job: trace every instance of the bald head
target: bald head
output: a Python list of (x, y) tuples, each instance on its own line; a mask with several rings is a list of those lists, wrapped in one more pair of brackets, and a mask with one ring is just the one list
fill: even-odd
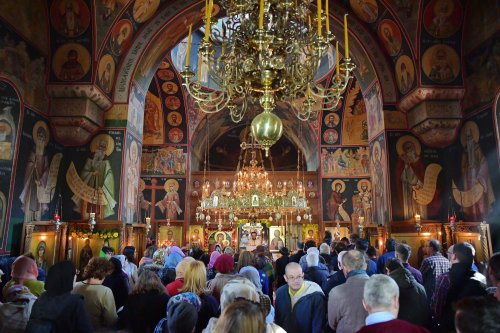
[(302, 273), (302, 269), (300, 265), (298, 263), (294, 262), (290, 262), (290, 263), (286, 265), (285, 270), (285, 274), (287, 274), (292, 271), (300, 271), (298, 272)]

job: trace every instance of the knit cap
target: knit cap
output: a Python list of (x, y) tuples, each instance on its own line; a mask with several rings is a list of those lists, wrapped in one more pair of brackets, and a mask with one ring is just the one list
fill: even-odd
[(215, 262), (214, 266), (217, 271), (218, 272), (224, 274), (232, 273), (234, 269), (234, 261), (233, 257), (227, 254), (223, 254), (217, 258)]
[(184, 302), (180, 302), (172, 305), (168, 311), (168, 325), (167, 323), (169, 333), (191, 333), (196, 325), (198, 317), (198, 312), (192, 304)]

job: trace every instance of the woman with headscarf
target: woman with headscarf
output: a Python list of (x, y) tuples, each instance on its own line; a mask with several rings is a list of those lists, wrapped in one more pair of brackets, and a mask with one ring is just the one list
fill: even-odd
[(255, 267), (251, 266), (245, 266), (240, 270), (239, 275), (246, 278), (252, 282), (255, 286), (259, 294), (260, 298), (260, 302), (264, 310), (265, 310), (266, 322), (270, 323), (274, 323), (274, 316), (275, 312), (273, 307), (271, 304), (271, 300), (268, 295), (264, 294), (264, 292), (259, 272)]
[(217, 273), (214, 267), (215, 262), (220, 255), (221, 257), (221, 253), (217, 251), (213, 251), (210, 256), (210, 260), (207, 266), (207, 270), (206, 274), (207, 276), (207, 280), (209, 281), (213, 279)]
[(112, 273), (105, 278), (102, 285), (107, 287), (111, 289), (115, 302), (115, 306), (117, 311), (124, 305), (128, 295), (130, 291), (130, 284), (128, 276), (123, 270), (121, 261), (117, 257), (113, 257), (108, 261), (113, 265), (113, 269)]
[(73, 285), (76, 275), (76, 269), (72, 262), (68, 261), (62, 261), (49, 268), (45, 285), (47, 291), (40, 296), (33, 306), (28, 324), (25, 333), (31, 333), (40, 332), (41, 327), (52, 327), (52, 332), (56, 333), (77, 332), (85, 333), (94, 331), (85, 308), (83, 299), (80, 295), (72, 294)]
[(186, 257), (181, 260), (181, 261), (176, 267), (175, 269), (176, 273), (176, 279), (165, 287), (167, 293), (170, 297), (174, 296), (180, 292), (184, 285), (184, 281), (185, 273), (186, 269), (190, 262), (194, 261), (194, 258), (190, 257)]
[(137, 281), (133, 288), (131, 293), (128, 297), (118, 324), (118, 328), (125, 328), (134, 333), (152, 333), (156, 325), (165, 315), (169, 298), (158, 276), (149, 270), (143, 270), (139, 276)]
[(38, 268), (34, 260), (26, 256), (20, 256), (13, 262), (12, 267), (11, 275), (12, 279), (8, 282), (6, 284), (3, 289), (3, 297), (6, 298), (6, 293), (9, 288), (13, 285), (19, 284), (25, 286), (29, 289), (32, 294), (38, 297), (45, 291), (44, 286), (44, 282), (37, 280), (38, 274)]
[[(165, 317), (159, 321), (153, 333), (177, 333), (175, 332), (171, 332), (171, 327), (177, 327), (180, 325), (174, 325), (174, 323), (167, 323), (170, 319), (171, 310), (174, 305), (180, 303), (187, 303), (193, 305), (197, 313), (201, 310), (201, 301), (199, 297), (195, 294), (191, 292), (184, 292), (170, 298), (168, 302), (167, 307), (166, 317)], [(190, 326), (194, 327), (195, 322), (197, 318), (193, 316), (190, 320), (186, 322), (186, 326)], [(176, 324), (182, 324), (178, 322), (178, 318), (174, 317), (173, 320)]]
[(170, 246), (169, 253), (165, 261), (161, 276), (161, 281), (165, 286), (174, 281), (176, 277), (175, 269), (185, 255), (179, 247), (175, 246)]
[(233, 274), (234, 272), (234, 261), (233, 257), (227, 254), (222, 254), (215, 260), (214, 267), (217, 272), (216, 276), (212, 280), (208, 281), (208, 286), (211, 291), (213, 296), (219, 301), (222, 289), (226, 283), (237, 276)]

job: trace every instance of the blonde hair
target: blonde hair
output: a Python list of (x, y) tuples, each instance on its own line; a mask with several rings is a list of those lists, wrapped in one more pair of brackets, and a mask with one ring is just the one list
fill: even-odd
[(245, 250), (241, 252), (239, 257), (238, 259), (237, 272), (239, 272), (241, 268), (248, 266), (254, 266), (254, 255), (250, 252)]
[(260, 304), (244, 300), (237, 300), (237, 301), (228, 306), (223, 312), (221, 316), (218, 320), (214, 328), (214, 333), (263, 333), (266, 331), (265, 318)]
[(194, 261), (194, 258), (190, 257), (185, 257), (178, 263), (175, 269), (176, 273), (176, 279), (182, 278), (185, 276), (185, 272), (190, 262)]
[(208, 288), (206, 287), (207, 283), (206, 276), (206, 271), (204, 263), (201, 261), (196, 260), (192, 261), (189, 261), (184, 273), (184, 283), (183, 287), (180, 291), (180, 293), (187, 292), (191, 292), (197, 295), (210, 292)]

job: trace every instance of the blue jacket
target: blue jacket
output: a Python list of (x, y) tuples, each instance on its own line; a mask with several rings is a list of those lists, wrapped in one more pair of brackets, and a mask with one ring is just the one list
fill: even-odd
[(321, 268), (318, 266), (314, 266), (312, 267), (308, 267), (304, 274), (304, 279), (317, 283), (322, 289), (329, 276), (328, 270), (326, 269)]
[(326, 321), (326, 303), (324, 295), (320, 287), (316, 283), (309, 281), (303, 281), (306, 285), (302, 295), (295, 305), (292, 309), (288, 285), (284, 285), (276, 290), (275, 320), (276, 324), (280, 326), (289, 333), (322, 333), (324, 329)]
[(385, 274), (385, 265), (388, 260), (395, 257), (395, 251), (390, 251), (392, 252), (388, 252), (380, 256), (377, 261), (377, 273), (381, 274)]

